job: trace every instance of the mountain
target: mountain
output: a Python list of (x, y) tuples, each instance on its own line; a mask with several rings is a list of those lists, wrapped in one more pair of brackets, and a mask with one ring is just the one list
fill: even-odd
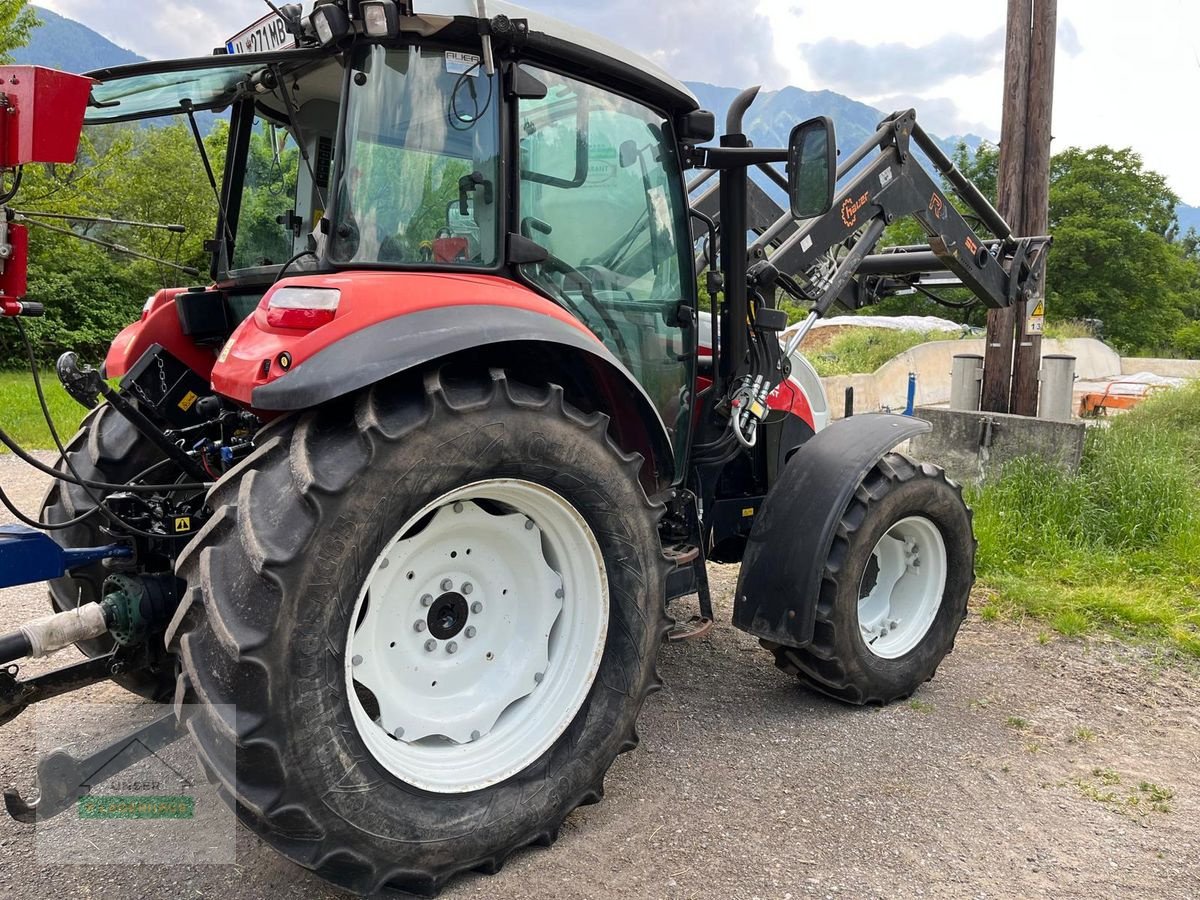
[(1200, 233), (1200, 207), (1195, 207), (1184, 204), (1179, 204), (1176, 209), (1177, 218), (1179, 222), (1181, 234), (1186, 234), (1189, 228), (1194, 228)]
[[(791, 129), (800, 122), (818, 115), (827, 115), (833, 118), (839, 149), (843, 155), (850, 153), (871, 136), (885, 115), (883, 111), (831, 91), (808, 91), (795, 87), (788, 87), (781, 90), (761, 92), (749, 111), (745, 122), (746, 132), (758, 146), (787, 146)], [(687, 85), (696, 95), (702, 107), (711, 110), (717, 115), (718, 132), (723, 131), (726, 112), (740, 89), (720, 87), (700, 82), (692, 82)], [(952, 155), (959, 143), (964, 143), (972, 153), (984, 140), (973, 134), (943, 138), (931, 135), (946, 155)]]
[(86, 26), (41, 7), (33, 6), (42, 25), (34, 30), (29, 45), (13, 52), (14, 61), (19, 64), (32, 64), (50, 67), (74, 73), (82, 73), (105, 67), (139, 62), (145, 59), (129, 50), (120, 47)]

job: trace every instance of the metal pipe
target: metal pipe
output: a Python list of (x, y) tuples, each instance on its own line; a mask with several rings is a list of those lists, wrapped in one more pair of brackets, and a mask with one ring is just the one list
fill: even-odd
[(820, 314), (813, 310), (808, 316), (797, 328), (795, 332), (790, 336), (784, 351), (784, 358), (790, 358), (795, 351), (816, 322), (820, 318)]
[(32, 654), (32, 647), (28, 637), (22, 630), (0, 636), (0, 664), (5, 664), (26, 658)]
[(880, 126), (874, 134), (863, 143), (839, 165), (836, 174), (838, 181), (842, 178), (873, 150), (880, 147), (883, 140), (891, 131), (891, 124), (890, 120)]
[[(10, 652), (16, 648), (18, 634), (24, 637), (29, 650), (23, 655), (32, 658), (43, 657), (80, 641), (94, 639), (109, 632), (105, 613), (100, 604), (92, 602), (24, 625), (16, 632), (6, 635), (1, 640)], [(11, 658), (2, 661), (11, 662)]]
[(710, 180), (719, 170), (710, 168), (701, 170), (698, 176), (687, 184), (687, 190), (689, 194)]
[(1011, 228), (1002, 216), (971, 181), (967, 179), (943, 151), (932, 140), (919, 124), (914, 124), (912, 138), (931, 160), (935, 166), (947, 179), (962, 198), (980, 217), (988, 227), (1007, 247), (1015, 244)]
[(945, 262), (930, 250), (901, 253), (871, 254), (863, 258), (858, 270), (859, 274), (866, 275), (893, 274), (912, 274), (930, 271), (942, 271), (947, 269)]
[(756, 85), (748, 88), (739, 93), (732, 102), (727, 113), (726, 122), (726, 134), (741, 134), (743, 130), (743, 123), (744, 115), (756, 98), (761, 89), (761, 85)]

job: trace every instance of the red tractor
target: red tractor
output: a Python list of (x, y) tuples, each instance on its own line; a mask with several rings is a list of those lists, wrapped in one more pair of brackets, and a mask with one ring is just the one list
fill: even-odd
[[(732, 620), (805, 685), (853, 704), (884, 704), (914, 693), (952, 648), (974, 578), (972, 521), (957, 484), (895, 448), (929, 426), (914, 417), (863, 414), (829, 425), (796, 348), (805, 330), (837, 301), (854, 308), (948, 270), (991, 307), (1036, 295), (1048, 238), (1018, 238), (920, 128), (911, 109), (888, 116), (872, 139), (838, 163), (832, 124), (823, 117), (797, 125), (787, 148), (753, 148), (740, 125), (754, 92), (739, 97), (717, 145), (713, 118), (680, 83), (624, 49), (531, 12), (463, 0), (321, 2), (307, 19), (288, 6), (214, 55), (93, 72), (86, 122), (93, 125), (179, 115), (190, 120), (206, 163), (200, 118), (219, 110), (230, 122), (224, 173), (213, 173), (219, 217), (207, 284), (157, 293), (93, 371), (68, 354), (57, 365), (62, 384), (91, 411), (67, 447), (37, 523), (56, 537), (10, 527), (0, 539), (0, 586), (48, 578), (56, 616), (0, 636), (4, 663), (77, 643), (90, 658), (68, 672), (18, 679), (15, 665), (0, 673), (0, 723), (41, 699), (112, 676), (146, 697), (174, 704), (206, 767), (244, 824), (289, 858), (353, 892), (395, 888), (429, 895), (465, 869), (497, 870), (516, 848), (551, 843), (573, 808), (600, 799), (608, 766), (636, 743), (636, 715), (658, 682), (654, 660), (664, 638), (697, 636), (712, 627), (705, 560), (742, 561)], [(44, 781), (37, 805), (7, 794), (8, 811), (27, 820), (54, 814), (88, 788)], [(930, 245), (874, 252), (886, 223), (910, 214), (924, 226)], [(921, 165), (921, 149), (993, 236), (980, 238)], [(781, 292), (812, 309), (802, 328), (785, 342)], [(701, 615), (673, 626), (669, 604), (696, 593)], [(763, 220), (759, 179), (791, 208)], [(715, 176), (708, 203), (689, 204), (688, 169), (696, 192)]]

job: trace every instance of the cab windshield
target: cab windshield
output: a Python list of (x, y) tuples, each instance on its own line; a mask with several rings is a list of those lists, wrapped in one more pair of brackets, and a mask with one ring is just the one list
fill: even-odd
[(487, 74), (478, 56), (416, 47), (395, 50), (369, 45), (356, 53), (350, 77), (344, 158), (340, 164), (330, 259), (339, 264), (494, 266), (498, 261), (499, 100), (497, 78)]

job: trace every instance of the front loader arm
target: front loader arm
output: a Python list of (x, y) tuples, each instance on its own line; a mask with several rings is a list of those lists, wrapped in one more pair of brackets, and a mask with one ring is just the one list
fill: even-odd
[[(986, 306), (997, 309), (1040, 297), (1049, 236), (1015, 237), (1004, 219), (917, 123), (914, 110), (894, 113), (881, 123), (876, 133), (846, 158), (836, 176), (842, 180), (875, 151), (876, 155), (844, 185), (828, 213), (795, 226), (790, 214), (776, 205), (773, 214), (763, 209), (764, 191), (751, 189), (748, 195), (748, 226), (759, 236), (749, 247), (750, 256), (766, 260), (784, 276), (798, 276), (804, 285), (782, 278), (780, 286), (800, 300), (812, 302), (814, 315), (823, 317), (837, 300), (853, 310), (935, 274), (944, 284), (948, 272)], [(875, 249), (885, 227), (905, 215), (915, 218), (928, 236), (928, 245)], [(913, 154), (914, 145), (921, 149), (978, 220), (997, 237), (982, 239)], [(837, 247), (848, 247), (850, 251), (830, 266), (826, 261)], [(706, 191), (694, 200), (701, 205), (712, 191)], [(768, 172), (777, 183), (787, 184), (776, 172)]]

